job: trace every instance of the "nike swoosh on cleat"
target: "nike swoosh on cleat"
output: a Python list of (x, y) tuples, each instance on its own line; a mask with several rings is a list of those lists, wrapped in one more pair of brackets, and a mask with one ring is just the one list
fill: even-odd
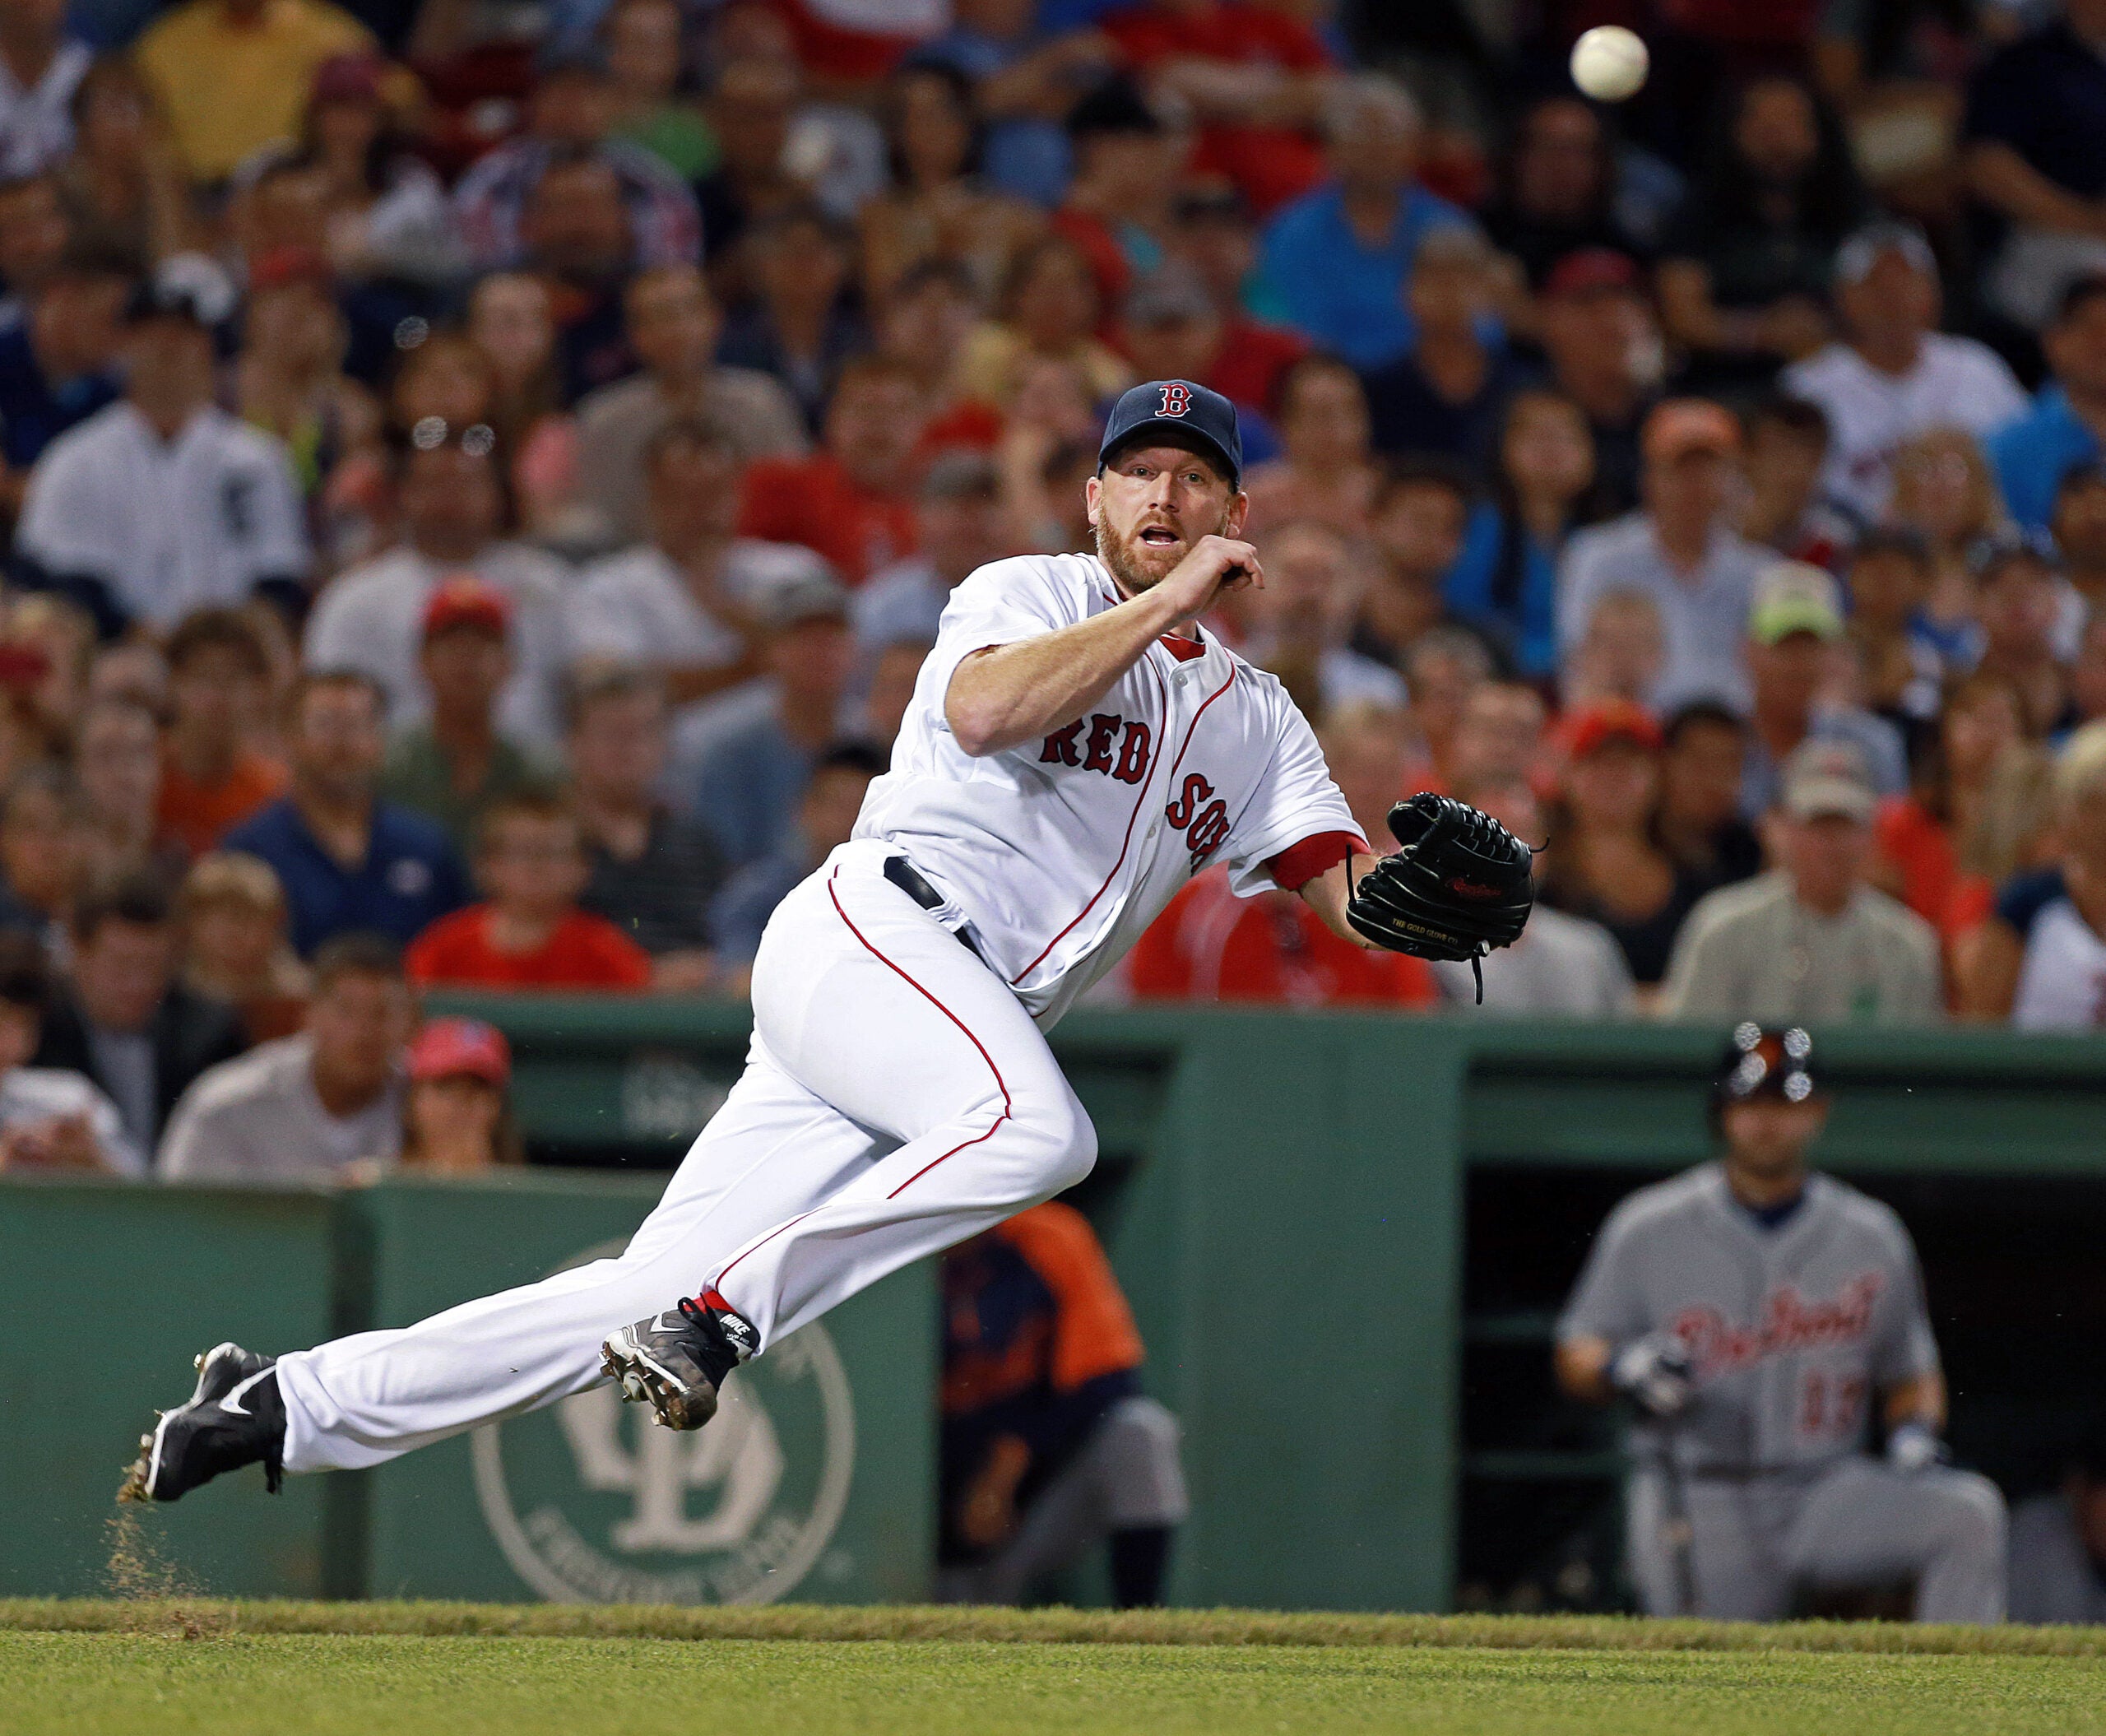
[(218, 1402), (222, 1409), (236, 1415), (248, 1416), (253, 1414), (239, 1400), (250, 1388), (274, 1371), (275, 1364), (268, 1365), (242, 1381)]

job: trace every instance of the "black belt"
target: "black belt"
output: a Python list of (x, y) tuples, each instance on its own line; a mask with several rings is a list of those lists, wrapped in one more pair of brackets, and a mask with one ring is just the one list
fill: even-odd
[[(884, 876), (926, 911), (934, 912), (942, 907), (947, 902), (903, 856), (895, 854), (885, 857), (882, 870)], [(979, 948), (963, 929), (949, 931), (956, 940), (983, 963), (986, 962)]]

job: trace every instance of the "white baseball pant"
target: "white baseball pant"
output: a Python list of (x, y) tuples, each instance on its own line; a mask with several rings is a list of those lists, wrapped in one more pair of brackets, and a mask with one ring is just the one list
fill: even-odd
[(279, 1381), (287, 1413), (287, 1470), (368, 1467), (480, 1425), (546, 1406), (599, 1381), (601, 1341), (615, 1330), (713, 1286), (754, 1325), (765, 1348), (896, 1269), (981, 1232), (1079, 1181), (1095, 1162), (1096, 1134), (1041, 1033), (1007, 985), (880, 871), (889, 847), (865, 840), (844, 846), (783, 902), (766, 929), (754, 972), (754, 1034), (745, 1070), (622, 1255), (451, 1309), (407, 1328), (362, 1333), (280, 1359)]

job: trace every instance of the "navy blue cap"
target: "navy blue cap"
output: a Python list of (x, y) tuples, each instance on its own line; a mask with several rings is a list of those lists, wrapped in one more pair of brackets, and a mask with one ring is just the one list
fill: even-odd
[(1242, 449), (1236, 408), (1226, 397), (1194, 383), (1175, 379), (1146, 383), (1130, 388), (1118, 399), (1107, 421), (1100, 448), (1099, 464), (1107, 462), (1113, 451), (1139, 433), (1157, 429), (1195, 441), (1225, 463), (1232, 485), (1239, 481), (1242, 463)]

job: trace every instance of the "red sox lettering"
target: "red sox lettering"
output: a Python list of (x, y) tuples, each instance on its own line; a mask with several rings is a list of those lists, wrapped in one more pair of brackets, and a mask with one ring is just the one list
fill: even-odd
[(1739, 1369), (1773, 1356), (1840, 1344), (1862, 1338), (1869, 1330), (1873, 1307), (1885, 1283), (1882, 1274), (1867, 1271), (1845, 1282), (1832, 1302), (1808, 1302), (1791, 1285), (1782, 1286), (1770, 1295), (1760, 1325), (1742, 1328), (1728, 1321), (1714, 1308), (1703, 1305), (1687, 1307), (1674, 1316), (1671, 1330), (1684, 1341), (1699, 1379)]
[(1190, 389), (1181, 383), (1171, 382), (1163, 383), (1161, 388), (1162, 398), (1157, 414), (1163, 416), (1181, 417), (1187, 415), (1191, 406)]
[(1138, 785), (1145, 778), (1152, 750), (1152, 732), (1147, 723), (1125, 721), (1116, 715), (1097, 713), (1050, 734), (1043, 740), (1039, 764), (1060, 764), (1109, 774), (1121, 782)]
[(1216, 797), (1213, 787), (1205, 777), (1195, 772), (1185, 775), (1181, 791), (1167, 809), (1165, 818), (1173, 828), (1185, 831), (1194, 870), (1225, 838), (1231, 827), (1226, 803)]

